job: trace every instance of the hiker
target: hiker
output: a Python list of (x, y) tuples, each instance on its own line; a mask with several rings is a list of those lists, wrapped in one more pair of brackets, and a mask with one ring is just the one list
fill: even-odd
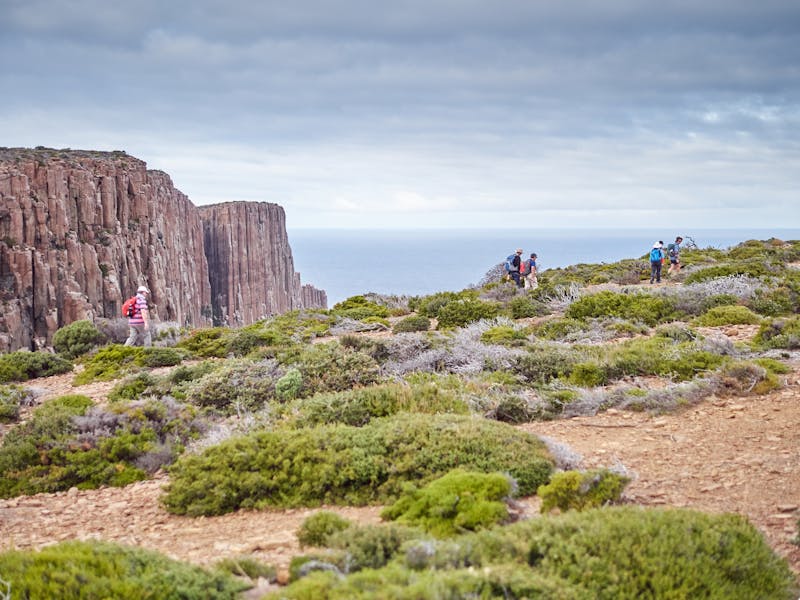
[(522, 287), (523, 283), (520, 276), (520, 272), (522, 264), (521, 255), (524, 251), (521, 249), (517, 249), (515, 254), (507, 256), (505, 267), (508, 275), (515, 283), (517, 287)]
[(135, 346), (141, 337), (143, 347), (151, 347), (150, 318), (147, 299), (150, 294), (150, 290), (145, 285), (140, 285), (137, 290), (133, 313), (129, 318), (129, 328), (130, 332), (127, 340), (124, 346)]
[(672, 275), (673, 273), (677, 273), (681, 270), (681, 266), (679, 257), (680, 249), (680, 245), (683, 240), (683, 237), (677, 236), (675, 242), (668, 245), (667, 249), (670, 262), (670, 266), (667, 273), (668, 275)]
[(531, 253), (529, 259), (525, 261), (526, 264), (524, 284), (524, 289), (535, 289), (538, 287), (537, 270), (537, 266), (536, 261), (537, 257), (537, 253)]
[(654, 244), (652, 249), (650, 252), (650, 257), (651, 271), (650, 284), (654, 284), (654, 280), (659, 284), (661, 281), (661, 277), (663, 258), (662, 250), (663, 246), (663, 241), (659, 241)]

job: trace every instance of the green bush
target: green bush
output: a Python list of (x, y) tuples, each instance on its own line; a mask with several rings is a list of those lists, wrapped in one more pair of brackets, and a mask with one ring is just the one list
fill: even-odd
[(796, 317), (775, 319), (763, 323), (753, 341), (756, 346), (767, 348), (787, 349), (791, 350), (800, 348), (800, 317)]
[(275, 386), (276, 396), (282, 401), (289, 401), (297, 398), (300, 394), (303, 384), (303, 378), (301, 372), (295, 368), (290, 368), (286, 373), (277, 380)]
[(409, 308), (421, 315), (433, 318), (437, 317), (439, 309), (449, 303), (461, 300), (473, 300), (477, 299), (477, 292), (469, 290), (465, 290), (459, 293), (446, 291), (437, 293), (420, 298), (412, 299), (409, 303)]
[(128, 406), (115, 406), (107, 412), (96, 409), (88, 411), (93, 401), (83, 396), (64, 396), (37, 407), (30, 419), (7, 434), (0, 449), (0, 497), (65, 490), (75, 486), (82, 489), (96, 488), (102, 485), (122, 486), (145, 478), (165, 464), (172, 462), (188, 440), (197, 436), (199, 424), (195, 422), (193, 413), (177, 405), (156, 401), (134, 403)]
[(395, 323), (393, 327), (393, 332), (396, 333), (426, 331), (430, 330), (430, 320), (427, 316), (421, 315), (411, 315)]
[(351, 526), (351, 522), (335, 513), (328, 511), (320, 511), (305, 519), (297, 533), (297, 537), (301, 547), (313, 546), (326, 547), (330, 536)]
[(665, 298), (635, 293), (627, 294), (608, 291), (602, 291), (595, 294), (584, 296), (571, 304), (565, 312), (565, 317), (584, 320), (589, 318), (610, 317), (616, 317), (639, 321), (652, 327), (659, 323), (665, 322), (676, 318), (676, 312), (671, 302)]
[(253, 411), (261, 408), (277, 398), (276, 386), (284, 372), (274, 360), (255, 362), (248, 359), (229, 359), (223, 366), (212, 371), (186, 387), (186, 400), (199, 407), (213, 409), (224, 414), (235, 414), (239, 411)]
[(11, 353), (0, 355), (0, 383), (4, 383), (16, 381), (22, 381), (64, 373), (72, 371), (73, 367), (71, 362), (60, 356), (44, 352), (15, 351)]
[(73, 359), (90, 351), (97, 345), (104, 341), (104, 335), (95, 327), (93, 323), (87, 320), (80, 320), (72, 323), (56, 331), (53, 337), (53, 347), (57, 353), (68, 359)]
[(554, 340), (561, 340), (565, 338), (569, 335), (583, 330), (586, 325), (585, 321), (569, 318), (556, 318), (549, 319), (532, 327), (532, 331), (535, 336), (543, 339)]
[(111, 389), (108, 395), (109, 402), (131, 401), (136, 399), (147, 391), (152, 389), (156, 385), (156, 381), (154, 377), (148, 373), (140, 373), (129, 377), (117, 384)]
[(604, 469), (584, 472), (568, 471), (554, 474), (549, 483), (538, 488), (537, 495), (542, 498), (541, 512), (546, 513), (556, 509), (563, 511), (572, 510), (584, 510), (618, 502), (625, 487), (630, 482), (629, 478)]
[(363, 296), (354, 296), (335, 304), (331, 312), (337, 316), (350, 318), (358, 320), (363, 320), (370, 317), (376, 317), (385, 318), (389, 316), (389, 311), (387, 307), (369, 301)]
[(508, 471), (518, 482), (520, 494), (530, 493), (549, 476), (551, 464), (543, 445), (537, 438), (507, 425), (483, 419), (448, 415), (404, 415), (386, 419), (377, 419), (362, 427), (336, 425), (285, 431), (262, 431), (226, 441), (197, 455), (183, 457), (171, 468), (171, 478), (162, 501), (171, 512), (190, 515), (219, 514), (242, 508), (273, 506), (316, 506), (323, 503), (361, 505), (392, 500), (400, 493), (403, 484), (410, 481), (424, 483), (457, 467), (480, 471)]
[(776, 316), (788, 314), (794, 312), (798, 312), (798, 291), (796, 287), (794, 290), (782, 286), (768, 290), (757, 290), (755, 294), (748, 302), (749, 307), (759, 314), (767, 316)]
[(208, 572), (198, 567), (176, 561), (156, 552), (104, 542), (85, 542), (71, 541), (49, 546), (39, 551), (8, 551), (0, 554), (0, 576), (9, 583), (14, 598), (58, 598), (62, 600), (95, 598), (156, 599), (234, 599), (248, 586), (221, 572)]
[(195, 330), (187, 338), (181, 341), (176, 345), (191, 352), (194, 356), (205, 358), (215, 357), (220, 358), (227, 356), (228, 348), (228, 340), (225, 333), (230, 331), (220, 327)]
[(574, 365), (568, 378), (569, 382), (574, 385), (586, 387), (593, 387), (603, 385), (607, 382), (607, 372), (602, 366), (594, 362), (583, 362)]
[(736, 361), (724, 365), (714, 374), (718, 385), (718, 394), (723, 395), (737, 395), (764, 394), (779, 388), (781, 383), (775, 373), (765, 366), (754, 361)]
[(0, 423), (8, 423), (17, 421), (20, 413), (20, 408), (24, 405), (32, 403), (34, 396), (32, 391), (21, 386), (20, 385), (0, 385)]
[(745, 275), (756, 278), (761, 277), (770, 273), (769, 267), (762, 260), (754, 259), (756, 260), (736, 261), (704, 268), (693, 272), (686, 277), (685, 282), (687, 284), (697, 283), (728, 276), (735, 275)]
[(483, 301), (475, 299), (461, 299), (444, 304), (438, 311), (436, 315), (438, 322), (438, 327), (443, 328), (462, 327), (470, 323), (484, 319), (494, 318), (498, 315), (500, 308), (498, 304)]
[(215, 569), (242, 578), (247, 578), (251, 580), (264, 579), (271, 583), (275, 583), (277, 579), (277, 570), (274, 566), (266, 564), (251, 556), (240, 556), (222, 559), (214, 564)]
[(419, 535), (419, 531), (405, 526), (390, 523), (378, 525), (354, 525), (333, 534), (328, 538), (327, 545), (331, 549), (341, 551), (347, 562), (346, 568), (351, 572), (359, 571), (363, 569), (377, 569), (383, 567), (393, 558), (397, 555), (404, 543)]
[(152, 368), (177, 365), (183, 360), (184, 354), (178, 349), (154, 347), (147, 348), (118, 345), (111, 345), (102, 348), (95, 354), (85, 361), (83, 370), (75, 376), (73, 381), (74, 385), (82, 385), (97, 381), (110, 381), (121, 377), (129, 373), (146, 368)]
[(293, 418), (293, 422), (301, 426), (309, 426), (338, 423), (356, 426), (363, 426), (373, 419), (392, 415), (402, 412), (429, 414), (443, 413), (469, 414), (469, 406), (459, 393), (431, 383), (407, 384), (395, 383), (369, 386), (336, 393), (328, 393), (318, 394), (310, 398), (299, 400), (286, 407), (286, 412)]
[(509, 325), (499, 325), (488, 329), (481, 334), (481, 341), (486, 344), (491, 344), (509, 346), (517, 346), (524, 345), (527, 340), (527, 336), (526, 332)]
[(692, 324), (699, 326), (713, 327), (718, 326), (744, 324), (756, 324), (762, 321), (760, 317), (745, 306), (736, 305), (734, 306), (719, 306), (710, 309), (702, 315), (693, 319)]
[(331, 392), (347, 390), (355, 386), (362, 386), (374, 383), (379, 379), (379, 367), (375, 360), (365, 353), (344, 348), (337, 341), (324, 344), (316, 344), (305, 348), (292, 363), (301, 373), (303, 385), (300, 394), (305, 397), (324, 392)]
[(517, 319), (535, 317), (545, 315), (549, 312), (547, 306), (542, 302), (528, 296), (516, 296), (509, 301), (507, 306), (512, 318)]
[(798, 592), (796, 581), (786, 562), (770, 549), (761, 533), (739, 515), (714, 515), (678, 509), (643, 509), (636, 507), (612, 507), (531, 519), (438, 542), (423, 540), (405, 543), (405, 550), (384, 568), (363, 571), (344, 577), (334, 572), (316, 572), (267, 597), (299, 600), (390, 597), (395, 600), (438, 600), (442, 598), (541, 598), (617, 600), (637, 600), (641, 598), (755, 598), (796, 599)]
[(702, 349), (692, 342), (677, 342), (660, 336), (647, 339), (636, 339), (613, 345), (604, 354), (606, 374), (609, 380), (615, 380), (627, 376), (636, 376), (657, 375), (668, 376), (676, 380), (689, 380), (700, 374), (716, 369), (725, 359), (721, 356)]
[(420, 488), (409, 483), (394, 504), (387, 507), (381, 513), (382, 518), (422, 529), (436, 537), (449, 537), (462, 533), (492, 527), (509, 519), (508, 507), (505, 501), (512, 494), (512, 483), (507, 476), (500, 473), (477, 473), (456, 469)]
[(573, 366), (585, 358), (579, 353), (564, 347), (552, 345), (554, 346), (537, 346), (530, 349), (528, 353), (517, 358), (513, 368), (515, 372), (522, 376), (530, 383), (545, 383), (562, 376), (569, 376)]

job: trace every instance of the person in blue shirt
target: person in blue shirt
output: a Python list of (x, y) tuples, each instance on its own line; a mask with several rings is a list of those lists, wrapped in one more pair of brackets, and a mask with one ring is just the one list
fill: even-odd
[(650, 284), (654, 284), (654, 279), (657, 283), (661, 283), (661, 276), (663, 256), (662, 253), (663, 241), (659, 241), (654, 244), (650, 253), (651, 273)]
[(531, 253), (530, 258), (526, 260), (527, 264), (525, 270), (526, 273), (524, 283), (524, 289), (534, 289), (538, 287), (537, 272), (537, 266), (536, 261), (537, 257), (537, 253)]

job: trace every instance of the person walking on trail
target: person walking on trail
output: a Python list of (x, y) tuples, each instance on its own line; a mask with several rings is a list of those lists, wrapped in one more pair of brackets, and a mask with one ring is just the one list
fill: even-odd
[(138, 287), (135, 299), (133, 313), (129, 318), (129, 336), (124, 346), (133, 346), (137, 345), (140, 339), (144, 347), (151, 347), (150, 317), (147, 300), (150, 294), (150, 290), (144, 285)]
[(509, 257), (510, 265), (508, 273), (511, 278), (515, 283), (517, 287), (522, 287), (523, 285), (520, 274), (522, 263), (521, 254), (522, 256), (523, 250), (518, 248), (513, 256)]
[(524, 289), (535, 289), (538, 287), (537, 270), (537, 266), (536, 261), (537, 257), (537, 253), (531, 253), (530, 258), (525, 261), (526, 267), (524, 270), (526, 273), (524, 281)]
[(661, 281), (661, 277), (663, 258), (662, 252), (663, 242), (659, 241), (654, 244), (650, 254), (651, 273), (650, 284), (654, 284), (654, 280), (659, 284)]
[(683, 237), (677, 236), (674, 243), (669, 244), (667, 248), (670, 265), (667, 274), (671, 275), (680, 271), (682, 267), (681, 267), (679, 255), (681, 250), (680, 245), (683, 241)]

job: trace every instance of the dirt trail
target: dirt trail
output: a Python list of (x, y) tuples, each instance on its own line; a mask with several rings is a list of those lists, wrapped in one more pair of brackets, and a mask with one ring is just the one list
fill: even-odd
[[(762, 531), (773, 548), (788, 559), (793, 569), (800, 574), (800, 549), (789, 542), (797, 535), (797, 521), (800, 516), (800, 366), (796, 366), (782, 389), (765, 396), (730, 400), (712, 399), (677, 414), (661, 416), (610, 410), (600, 415), (524, 425), (524, 429), (567, 444), (583, 456), (582, 468), (623, 464), (635, 478), (626, 491), (628, 500), (641, 505), (686, 507), (715, 512), (735, 512), (745, 515)], [(204, 565), (225, 557), (250, 553), (285, 570), (292, 556), (301, 552), (294, 535), (302, 520), (315, 511), (309, 509), (244, 512), (217, 517), (195, 518), (173, 516), (159, 506), (158, 497), (167, 477), (161, 474), (157, 479), (120, 488), (65, 492), (0, 500), (0, 548), (38, 548), (61, 540), (95, 538), (122, 542), (158, 550), (170, 556)], [(87, 392), (100, 401), (111, 384), (95, 384), (74, 389), (70, 386), (71, 376), (60, 376), (32, 382), (52, 395)], [(331, 509), (350, 519), (370, 523), (378, 522), (379, 507)]]

